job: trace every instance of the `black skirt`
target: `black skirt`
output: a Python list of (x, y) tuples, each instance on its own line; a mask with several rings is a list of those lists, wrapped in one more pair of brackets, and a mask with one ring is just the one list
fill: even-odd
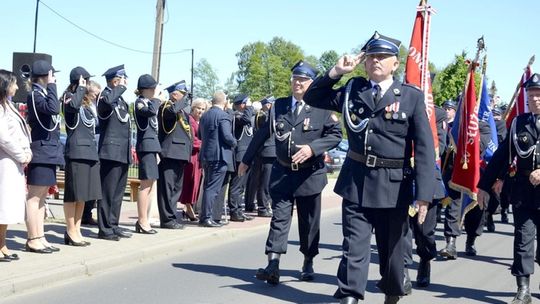
[(35, 164), (29, 163), (27, 170), (27, 184), (37, 186), (53, 186), (57, 184), (56, 177), (56, 165), (52, 164)]
[(156, 180), (159, 178), (159, 174), (157, 160), (157, 152), (138, 152), (137, 155), (139, 159), (138, 178), (141, 180)]
[(64, 202), (83, 202), (87, 201), (98, 200), (102, 198), (102, 192), (100, 178), (100, 164), (98, 161), (86, 160), (72, 160), (66, 159), (65, 174), (65, 183)]

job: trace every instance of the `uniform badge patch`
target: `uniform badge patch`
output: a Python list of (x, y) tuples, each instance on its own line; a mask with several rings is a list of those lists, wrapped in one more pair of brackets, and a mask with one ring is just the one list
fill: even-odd
[(358, 113), (358, 114), (362, 114), (364, 112), (364, 108), (363, 107), (359, 108)]
[(400, 90), (397, 88), (396, 87), (393, 91), (394, 95), (400, 95)]

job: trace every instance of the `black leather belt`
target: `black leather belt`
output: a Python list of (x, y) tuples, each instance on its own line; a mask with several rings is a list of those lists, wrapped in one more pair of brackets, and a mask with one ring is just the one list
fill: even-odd
[[(278, 163), (284, 167), (288, 168), (292, 171), (297, 171), (300, 169), (312, 168), (316, 165), (320, 165), (321, 161), (322, 162), (320, 158), (318, 158), (314, 161), (307, 162), (301, 163), (295, 163), (284, 161), (278, 158), (277, 159)], [(320, 167), (322, 168), (324, 165)]]
[(349, 150), (346, 156), (354, 160), (362, 163), (366, 165), (366, 167), (371, 167), (394, 168), (403, 168), (404, 164), (404, 159), (387, 159), (378, 157), (370, 154), (366, 155), (355, 152), (356, 151)]

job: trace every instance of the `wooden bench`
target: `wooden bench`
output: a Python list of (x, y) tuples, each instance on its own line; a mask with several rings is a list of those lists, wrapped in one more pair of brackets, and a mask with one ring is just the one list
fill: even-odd
[[(133, 202), (137, 202), (138, 198), (138, 193), (140, 184), (140, 180), (138, 178), (128, 177), (127, 184), (129, 187), (130, 200)], [(56, 175), (57, 182), (58, 192), (54, 194), (55, 199), (60, 199), (60, 190), (64, 190), (65, 188), (65, 172), (61, 170), (57, 170)]]

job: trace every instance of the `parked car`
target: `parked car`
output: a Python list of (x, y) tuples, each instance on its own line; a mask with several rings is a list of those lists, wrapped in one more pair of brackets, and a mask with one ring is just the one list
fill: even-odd
[(349, 146), (348, 141), (347, 139), (343, 139), (336, 147), (332, 149), (327, 152), (328, 157), (325, 156), (325, 162), (326, 162), (330, 172), (336, 171), (340, 170), (345, 160)]

